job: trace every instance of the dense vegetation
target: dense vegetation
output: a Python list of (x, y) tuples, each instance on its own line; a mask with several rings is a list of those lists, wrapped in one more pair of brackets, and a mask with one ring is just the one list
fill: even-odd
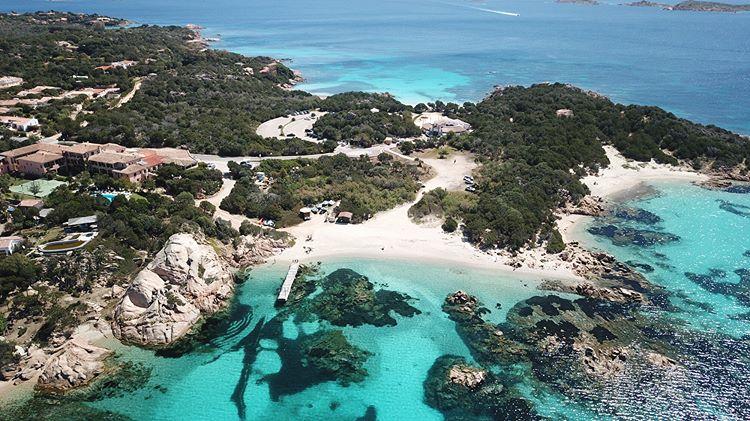
[[(497, 91), (479, 104), (466, 104), (452, 114), (469, 123), (475, 128), (472, 134), (451, 139), (451, 146), (474, 151), (483, 163), (478, 183), (479, 199), (477, 205), (464, 215), (464, 232), (470, 240), (486, 247), (501, 246), (513, 249), (550, 239), (555, 243), (550, 250), (560, 250), (560, 244), (553, 228), (553, 210), (566, 201), (576, 201), (589, 192), (579, 181), (579, 177), (609, 163), (601, 144), (611, 143), (628, 158), (670, 163), (688, 159), (696, 168), (722, 169), (742, 165), (750, 155), (750, 144), (739, 136), (713, 126), (703, 126), (684, 120), (656, 107), (616, 105), (604, 97), (561, 84), (543, 84), (530, 87), (512, 87)], [(558, 109), (571, 109), (574, 116), (562, 117), (555, 115)]]
[[(187, 146), (191, 151), (199, 153), (215, 153), (232, 156), (247, 155), (282, 155), (309, 154), (331, 151), (330, 145), (306, 142), (299, 139), (263, 139), (255, 133), (257, 126), (263, 121), (315, 106), (318, 100), (310, 95), (299, 91), (286, 91), (276, 85), (292, 76), (291, 71), (279, 63), (269, 73), (260, 73), (261, 69), (273, 63), (269, 58), (251, 58), (221, 51), (208, 50), (200, 53), (183, 46), (173, 46), (178, 58), (167, 64), (169, 68), (146, 80), (138, 95), (121, 108), (103, 110), (88, 117), (89, 125), (80, 131), (78, 138), (98, 142), (114, 139), (118, 143), (133, 146)], [(245, 69), (253, 69), (252, 75)]]
[(246, 170), (234, 164), (231, 168), (239, 179), (228, 197), (223, 200), (221, 208), (235, 214), (243, 214), (249, 217), (269, 219), (289, 225), (299, 222), (298, 212), (301, 206), (319, 203), (324, 200), (340, 200), (340, 210), (352, 212), (354, 221), (361, 221), (376, 213), (413, 199), (420, 185), (419, 180), (424, 171), (416, 165), (398, 161), (388, 154), (382, 154), (372, 161), (369, 157), (350, 158), (342, 154), (325, 156), (315, 160), (264, 160), (257, 169), (266, 173), (272, 180), (269, 188), (262, 191), (255, 183), (254, 170)]
[(196, 197), (203, 197), (212, 195), (219, 191), (222, 185), (222, 175), (221, 171), (210, 168), (206, 165), (202, 163), (197, 166), (188, 169), (174, 164), (168, 164), (164, 165), (158, 169), (155, 180), (156, 186), (164, 188), (167, 193), (172, 196), (176, 196), (180, 193), (187, 192)]
[[(124, 93), (132, 89), (137, 78), (144, 80), (142, 86), (132, 100), (120, 107), (98, 100), (71, 99), (51, 102), (35, 109), (20, 107), (11, 112), (20, 115), (40, 117), (45, 135), (61, 131), (66, 139), (101, 143), (114, 142), (129, 146), (188, 146), (193, 152), (229, 155), (285, 155), (318, 153), (332, 150), (332, 144), (315, 144), (296, 139), (262, 139), (254, 131), (260, 122), (296, 111), (313, 108), (320, 102), (316, 97), (300, 91), (289, 91), (280, 87), (295, 76), (289, 68), (267, 57), (248, 57), (223, 51), (201, 49), (200, 43), (187, 43), (196, 36), (188, 28), (147, 26), (107, 29), (93, 18), (61, 13), (49, 14), (38, 13), (29, 15), (0, 15), (0, 76), (24, 77), (25, 85), (0, 91), (0, 99), (10, 99), (21, 90), (40, 85), (54, 86), (67, 90), (115, 85)], [(127, 69), (115, 69), (104, 72), (94, 68), (119, 60), (136, 60), (138, 64)], [(81, 103), (94, 114), (79, 114), (74, 122), (70, 117), (72, 105)], [(79, 127), (84, 120), (88, 122), (86, 127)]]
[(321, 110), (330, 112), (316, 121), (313, 128), (315, 134), (322, 138), (338, 141), (344, 141), (362, 147), (368, 147), (382, 142), (388, 137), (405, 137), (418, 136), (422, 133), (413, 122), (412, 114), (405, 106), (387, 94), (373, 94), (357, 92), (334, 95), (325, 99), (321, 104)]

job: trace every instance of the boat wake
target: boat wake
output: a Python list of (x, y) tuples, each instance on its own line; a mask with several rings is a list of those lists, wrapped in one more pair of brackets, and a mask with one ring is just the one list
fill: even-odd
[(497, 14), (508, 16), (520, 16), (520, 14), (518, 13), (501, 11), (497, 10), (483, 8), (475, 7), (470, 7), (470, 8), (475, 10), (487, 12)]

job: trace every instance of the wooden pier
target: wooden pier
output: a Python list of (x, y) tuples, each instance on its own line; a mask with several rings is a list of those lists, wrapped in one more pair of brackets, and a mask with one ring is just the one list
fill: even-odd
[(296, 259), (290, 266), (288, 272), (280, 289), (276, 302), (277, 305), (282, 305), (286, 303), (291, 292), (293, 284), (300, 266)]

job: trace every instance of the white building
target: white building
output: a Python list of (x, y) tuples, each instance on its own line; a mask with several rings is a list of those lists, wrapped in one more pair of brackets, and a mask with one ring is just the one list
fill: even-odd
[(24, 241), (23, 237), (17, 236), (9, 236), (5, 237), (0, 237), (0, 252), (6, 255), (10, 255), (18, 249), (20, 248)]

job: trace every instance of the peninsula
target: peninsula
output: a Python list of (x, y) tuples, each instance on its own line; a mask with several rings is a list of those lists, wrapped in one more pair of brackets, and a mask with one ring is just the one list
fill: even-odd
[[(626, 371), (626, 355), (647, 342), (646, 367), (672, 367), (660, 341), (645, 337), (653, 325), (633, 315), (642, 306), (667, 307), (662, 291), (629, 266), (604, 253), (584, 249), (572, 233), (580, 217), (616, 213), (609, 200), (619, 190), (654, 179), (749, 181), (750, 143), (744, 137), (712, 125), (696, 124), (657, 107), (617, 104), (602, 95), (558, 82), (497, 88), (480, 102), (404, 104), (387, 93), (350, 92), (320, 98), (292, 88), (298, 75), (278, 60), (209, 49), (195, 27), (119, 26), (120, 20), (88, 15), (51, 12), (0, 16), (0, 109), (0, 201), (3, 211), (0, 266), (0, 395), (37, 390), (19, 414), (75, 409), (95, 418), (110, 414), (82, 404), (112, 394), (103, 378), (128, 379), (135, 390), (144, 384), (133, 366), (118, 363), (117, 352), (124, 346), (144, 347), (166, 357), (180, 356), (211, 343), (205, 336), (211, 328), (235, 329), (222, 318), (235, 312), (233, 297), (251, 268), (273, 258), (301, 268), (286, 309), (259, 323), (233, 350), (244, 352), (245, 365), (232, 398), (244, 418), (246, 381), (258, 350), (275, 338), (283, 369), (264, 378), (274, 398), (295, 392), (282, 378), (295, 369), (309, 375), (304, 382), (335, 381), (344, 386), (365, 379), (364, 363), (373, 354), (350, 344), (340, 329), (300, 333), (299, 338), (275, 337), (296, 310), (306, 322), (315, 315), (337, 326), (397, 325), (389, 310), (407, 318), (419, 314), (408, 295), (380, 288), (349, 270), (311, 281), (316, 261), (343, 256), (449, 262), (457, 267), (476, 266), (523, 279), (544, 278), (541, 289), (581, 296), (576, 300), (534, 297), (508, 314), (515, 328), (491, 326), (478, 299), (460, 290), (448, 296), (443, 307), (477, 364), (455, 357), (437, 360), (425, 385), (428, 403), (447, 413), (456, 409), (447, 400), (456, 389), (441, 380), (447, 375), (472, 390), (480, 382), (494, 400), (478, 403), (473, 413), (488, 415), (512, 407), (530, 416), (533, 412), (525, 398), (512, 395), (487, 368), (496, 364), (533, 363), (540, 382), (559, 375), (569, 396), (578, 399), (578, 375), (599, 379)], [(668, 234), (618, 232), (620, 240), (670, 241)], [(572, 357), (575, 369), (566, 375), (557, 356)], [(252, 311), (244, 308), (237, 325), (244, 329)], [(693, 10), (708, 10), (714, 3), (688, 2)], [(629, 331), (620, 338), (612, 334), (618, 321)]]

